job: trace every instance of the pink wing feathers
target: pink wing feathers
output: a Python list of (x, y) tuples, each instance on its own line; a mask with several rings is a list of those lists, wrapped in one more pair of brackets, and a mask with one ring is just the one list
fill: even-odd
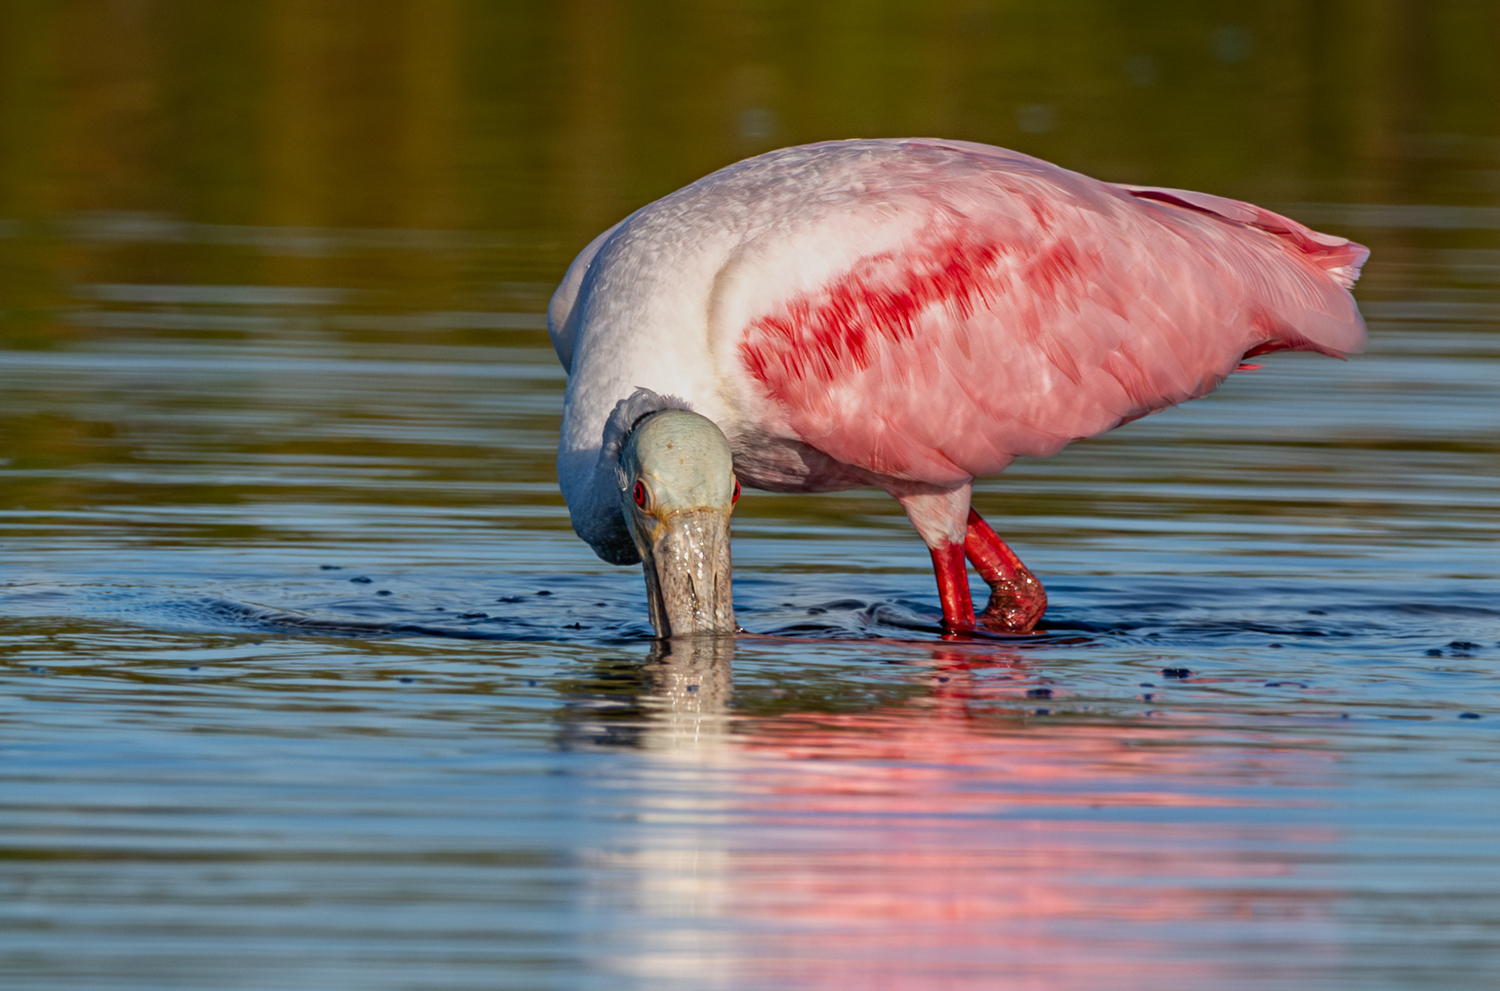
[(815, 289), (772, 300), (743, 330), (737, 356), (786, 433), (843, 462), (888, 476), (950, 487), (1001, 470), (1016, 456), (1049, 456), (1067, 443), (1214, 390), (1247, 353), (1296, 348), (1341, 355), (1362, 349), (1363, 323), (1347, 290), (1368, 252), (1357, 244), (1318, 233), (1261, 208), (1195, 192), (1112, 186), (1016, 155), (1003, 170), (986, 165), (882, 188), (880, 207), (912, 227), (899, 250), (872, 252)]
[(1159, 201), (1192, 208), (1271, 233), (1285, 239), (1297, 255), (1325, 270), (1342, 288), (1351, 289), (1370, 253), (1364, 246), (1343, 238), (1314, 231), (1295, 221), (1251, 204), (1209, 194), (1165, 188), (1114, 184), (1137, 198)]

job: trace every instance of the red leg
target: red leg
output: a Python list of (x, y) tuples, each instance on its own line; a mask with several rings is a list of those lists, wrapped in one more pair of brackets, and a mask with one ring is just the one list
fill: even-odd
[(982, 627), (1009, 632), (1026, 632), (1032, 630), (1047, 608), (1047, 597), (1044, 587), (984, 520), (970, 507), (963, 551), (992, 590), (989, 601), (978, 621)]
[(965, 546), (954, 543), (945, 543), (930, 549), (943, 612), (943, 626), (949, 630), (973, 630), (976, 624), (965, 559)]

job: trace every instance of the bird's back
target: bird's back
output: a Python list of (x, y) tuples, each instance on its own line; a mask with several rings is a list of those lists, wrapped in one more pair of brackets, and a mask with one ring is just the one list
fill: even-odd
[[(841, 141), (774, 152), (722, 170), (639, 211), (590, 248), (598, 253), (575, 264), (550, 316), (571, 361), (570, 407), (577, 393), (602, 416), (637, 384), (682, 396), (723, 426), (739, 453), (756, 445), (801, 445), (874, 476), (951, 485), (1001, 470), (1017, 455), (1050, 455), (1066, 443), (1212, 390), (1250, 351), (1290, 348), (1341, 354), (1361, 350), (1364, 328), (1348, 290), (1365, 250), (1246, 204), (1201, 194), (1111, 185), (1005, 150), (955, 141)], [(750, 482), (776, 488), (782, 480), (751, 456)], [(577, 423), (577, 443), (598, 442), (595, 425)]]

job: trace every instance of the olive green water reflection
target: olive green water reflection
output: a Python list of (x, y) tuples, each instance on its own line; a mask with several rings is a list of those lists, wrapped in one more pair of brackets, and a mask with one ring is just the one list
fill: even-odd
[[(1476, 988), (1500, 971), (1500, 804), (1495, 758), (1500, 715), (1500, 13), (1486, 3), (927, 3), (35, 2), (3, 0), (0, 24), (0, 981), (6, 988), (1120, 988)], [(942, 643), (926, 554), (888, 498), (860, 491), (814, 498), (747, 493), (735, 516), (736, 608), (754, 637), (663, 651), (648, 641), (640, 576), (601, 564), (571, 535), (551, 468), (562, 383), (540, 317), (553, 284), (584, 242), (637, 206), (738, 157), (801, 140), (931, 133), (1014, 146), (1107, 179), (1189, 187), (1256, 200), (1375, 249), (1357, 293), (1372, 328), (1370, 354), (1346, 363), (1279, 355), (1211, 397), (984, 483), (976, 500), (1052, 591), (1048, 633), (1013, 644)]]
[[(495, 294), (516, 293), (529, 311), (587, 239), (638, 206), (735, 159), (782, 145), (834, 137), (933, 134), (1012, 146), (1107, 179), (1198, 188), (1274, 204), (1332, 201), (1493, 205), (1500, 29), (1493, 5), (1484, 2), (1048, 3), (930, 2), (486, 3), (455, 0), (195, 1), (189, 0), (9, 0), (0, 7), (0, 207), (6, 339), (31, 346), (73, 338), (79, 332), (55, 317), (79, 282), (288, 284), (378, 290), (385, 306), (487, 308)], [(1430, 240), (1403, 228), (1370, 236), (1379, 268), (1405, 245)], [(1478, 233), (1459, 239), (1468, 246), (1494, 245)]]

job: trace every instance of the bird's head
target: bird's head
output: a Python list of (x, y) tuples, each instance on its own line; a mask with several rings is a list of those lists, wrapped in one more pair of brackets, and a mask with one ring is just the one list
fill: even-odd
[(651, 620), (658, 637), (735, 632), (732, 598), (729, 519), (739, 495), (728, 442), (717, 426), (705, 417), (687, 410), (667, 409), (649, 415), (635, 426), (620, 451), (621, 509), (643, 564)]

